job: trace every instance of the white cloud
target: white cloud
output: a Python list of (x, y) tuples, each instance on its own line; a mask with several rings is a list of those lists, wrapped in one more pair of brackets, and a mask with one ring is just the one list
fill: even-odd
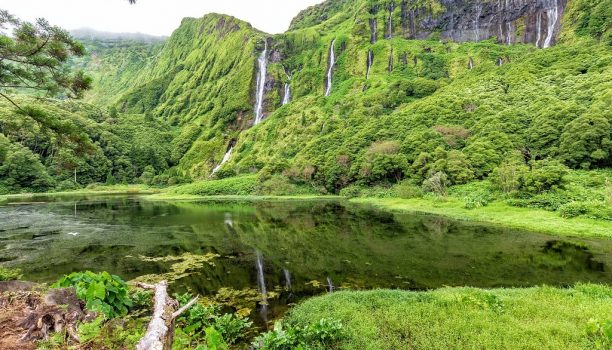
[(200, 17), (211, 12), (228, 14), (249, 22), (256, 28), (269, 33), (281, 33), (287, 29), (292, 18), (301, 10), (314, 4), (322, 2), (322, 0), (138, 0), (137, 5), (129, 5), (127, 0), (1, 0), (0, 7), (23, 19), (32, 20), (42, 17), (46, 18), (51, 24), (58, 25), (66, 29), (75, 29), (87, 27), (102, 31), (119, 32), (138, 32), (157, 35), (168, 35), (179, 26), (181, 19), (185, 17)]

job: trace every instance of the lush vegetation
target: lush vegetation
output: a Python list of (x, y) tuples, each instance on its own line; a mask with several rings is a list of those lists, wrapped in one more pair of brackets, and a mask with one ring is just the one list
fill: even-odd
[[(610, 0), (569, 2), (557, 46), (543, 50), (530, 45), (500, 45), (493, 39), (476, 43), (441, 42), (435, 34), (424, 40), (406, 40), (396, 27), (397, 35), (371, 43), (368, 20), (376, 17), (381, 27), (386, 3), (378, 1), (331, 1), (312, 7), (296, 16), (289, 32), (271, 37), (234, 18), (214, 14), (199, 19), (187, 18), (168, 40), (148, 42), (90, 39), (85, 41), (89, 54), (72, 62), (92, 74), (94, 87), (85, 98), (103, 108), (83, 104), (29, 101), (45, 110), (45, 116), (16, 116), (8, 102), (4, 107), (6, 119), (0, 126), (3, 135), (0, 144), (11, 156), (0, 173), (4, 193), (76, 188), (91, 183), (143, 183), (164, 186), (195, 180), (209, 180), (212, 170), (221, 160), (229, 144), (236, 144), (230, 160), (215, 176), (225, 178), (258, 173), (257, 184), (229, 190), (225, 193), (292, 194), (355, 194), (357, 188), (389, 188), (400, 183), (444, 195), (448, 187), (485, 179), (519, 201), (557, 191), (568, 184), (567, 169), (600, 169), (612, 166), (612, 128), (609, 111), (611, 71), (610, 32), (606, 10)], [(269, 42), (269, 64), (264, 107), (267, 118), (263, 124), (252, 128), (256, 60), (265, 39)], [(328, 51), (333, 38), (337, 56), (331, 97), (323, 98)], [(565, 217), (577, 215), (606, 216), (604, 207), (586, 209), (570, 200), (562, 210)], [(227, 182), (199, 186), (183, 191), (199, 194), (222, 194)], [(293, 102), (281, 107), (283, 87), (290, 82)], [(375, 59), (366, 80), (366, 61), (368, 50)], [(438, 2), (428, 4), (434, 16), (444, 10)], [(77, 184), (70, 180), (77, 169)], [(47, 135), (44, 140), (37, 139), (43, 130)]]
[(89, 271), (85, 272), (76, 272), (65, 276), (52, 286), (58, 288), (74, 287), (79, 298), (86, 302), (87, 309), (98, 312), (100, 312), (110, 319), (119, 316), (127, 314), (128, 308), (132, 306), (132, 302), (128, 294), (128, 289), (127, 285), (120, 277), (104, 272), (98, 274)]
[(335, 349), (443, 349), (456, 348), (517, 349), (608, 349), (612, 344), (612, 289), (599, 285), (578, 285), (573, 288), (561, 289), (546, 287), (522, 289), (483, 290), (468, 288), (449, 288), (428, 292), (382, 291), (362, 292), (342, 292), (310, 299), (293, 310), (288, 318), (293, 322), (313, 322), (322, 317), (330, 317), (343, 320), (345, 336)]

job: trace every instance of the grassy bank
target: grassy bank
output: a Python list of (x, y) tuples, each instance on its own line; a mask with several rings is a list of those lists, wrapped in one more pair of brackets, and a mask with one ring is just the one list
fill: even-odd
[(310, 324), (322, 318), (341, 320), (344, 326), (344, 337), (336, 348), (345, 350), (354, 349), (390, 350), (394, 349), (609, 349), (612, 344), (612, 288), (598, 285), (579, 285), (570, 289), (543, 288), (486, 290), (469, 288), (449, 288), (426, 292), (413, 292), (384, 290), (365, 292), (341, 292), (310, 299), (296, 307), (286, 319), (301, 324)]
[(454, 219), (475, 221), (491, 223), (513, 228), (560, 235), (605, 237), (612, 238), (612, 221), (608, 221), (585, 218), (576, 218), (568, 219), (560, 217), (557, 213), (541, 209), (514, 207), (501, 202), (493, 202), (484, 207), (469, 209), (465, 208), (463, 201), (455, 198), (449, 198), (444, 200), (429, 198), (398, 199), (393, 198), (357, 198), (349, 200), (353, 203), (372, 205), (384, 209), (396, 211), (419, 213), (427, 213), (447, 216)]
[(86, 188), (72, 191), (56, 192), (34, 193), (24, 193), (18, 194), (0, 195), (0, 203), (9, 202), (13, 200), (21, 201), (34, 200), (38, 198), (49, 197), (75, 196), (98, 195), (136, 194), (151, 194), (158, 193), (162, 190), (143, 185), (101, 185), (99, 186), (89, 186)]

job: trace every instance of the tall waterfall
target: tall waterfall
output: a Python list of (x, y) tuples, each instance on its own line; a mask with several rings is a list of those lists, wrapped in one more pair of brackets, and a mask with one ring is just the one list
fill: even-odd
[(476, 40), (479, 41), (480, 39), (480, 18), (482, 14), (482, 5), (480, 2), (476, 2), (476, 9), (475, 13), (474, 24), (476, 35)]
[(259, 70), (257, 78), (257, 89), (255, 109), (255, 125), (259, 124), (263, 118), (263, 107), (265, 88), (267, 72), (267, 52), (268, 48), (266, 39), (264, 51), (261, 54), (258, 59)]
[(221, 168), (223, 165), (223, 164), (227, 162), (231, 156), (232, 150), (233, 150), (233, 146), (234, 145), (230, 146), (223, 158), (221, 162), (213, 169), (211, 176), (216, 174)]
[(369, 20), (369, 21), (371, 33), (370, 43), (372, 44), (376, 43), (377, 39), (377, 19), (373, 18)]
[(392, 0), (389, 6), (388, 26), (388, 32), (386, 36), (387, 39), (391, 39), (393, 36), (393, 23), (392, 25), (394, 7), (394, 3)]
[(327, 85), (326, 89), (325, 96), (329, 96), (331, 92), (332, 88), (333, 68), (334, 70), (335, 62), (335, 39), (333, 39), (331, 43), (329, 55), (329, 68), (327, 74)]
[(367, 61), (366, 79), (370, 78), (369, 77), (370, 72), (372, 64), (373, 64), (373, 54), (372, 50), (368, 50)]
[(547, 48), (551, 46), (556, 26), (559, 19), (559, 5), (557, 0), (546, 0), (546, 4), (547, 6), (546, 10), (547, 16), (547, 35), (543, 43), (542, 47)]

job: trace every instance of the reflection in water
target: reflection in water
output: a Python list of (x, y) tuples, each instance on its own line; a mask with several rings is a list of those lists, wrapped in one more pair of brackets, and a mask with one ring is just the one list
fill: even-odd
[(334, 291), (334, 286), (330, 277), (328, 277), (326, 278), (327, 282), (328, 292), (331, 293)]
[(189, 291), (213, 297), (222, 289), (251, 292), (261, 304), (241, 305), (262, 312), (264, 324), (284, 312), (288, 305), (309, 296), (346, 288), (357, 289), (389, 288), (406, 289), (428, 289), (447, 286), (501, 287), (547, 285), (564, 286), (580, 282), (612, 283), (612, 240), (570, 239), (504, 229), (489, 225), (461, 223), (438, 216), (405, 215), (337, 202), (321, 201), (236, 203), (226, 202), (151, 202), (134, 197), (78, 198), (78, 216), (74, 215), (75, 197), (50, 203), (0, 207), (0, 264), (22, 268), (25, 278), (38, 281), (55, 281), (64, 274), (79, 270), (108, 271), (129, 280), (141, 275), (168, 273), (172, 265), (162, 261), (143, 261), (140, 256), (156, 257), (214, 253), (220, 255), (213, 263), (194, 270), (171, 285), (173, 292)]
[(262, 300), (260, 304), (261, 308), (260, 313), (264, 324), (267, 324), (268, 320), (268, 305), (267, 294), (268, 294), (265, 282), (264, 271), (263, 258), (262, 254), (258, 251), (256, 251), (256, 262), (257, 278), (259, 290)]
[(283, 269), (283, 273), (285, 281), (285, 290), (287, 291), (291, 291), (292, 287), (291, 284), (291, 274), (289, 270), (287, 269)]

